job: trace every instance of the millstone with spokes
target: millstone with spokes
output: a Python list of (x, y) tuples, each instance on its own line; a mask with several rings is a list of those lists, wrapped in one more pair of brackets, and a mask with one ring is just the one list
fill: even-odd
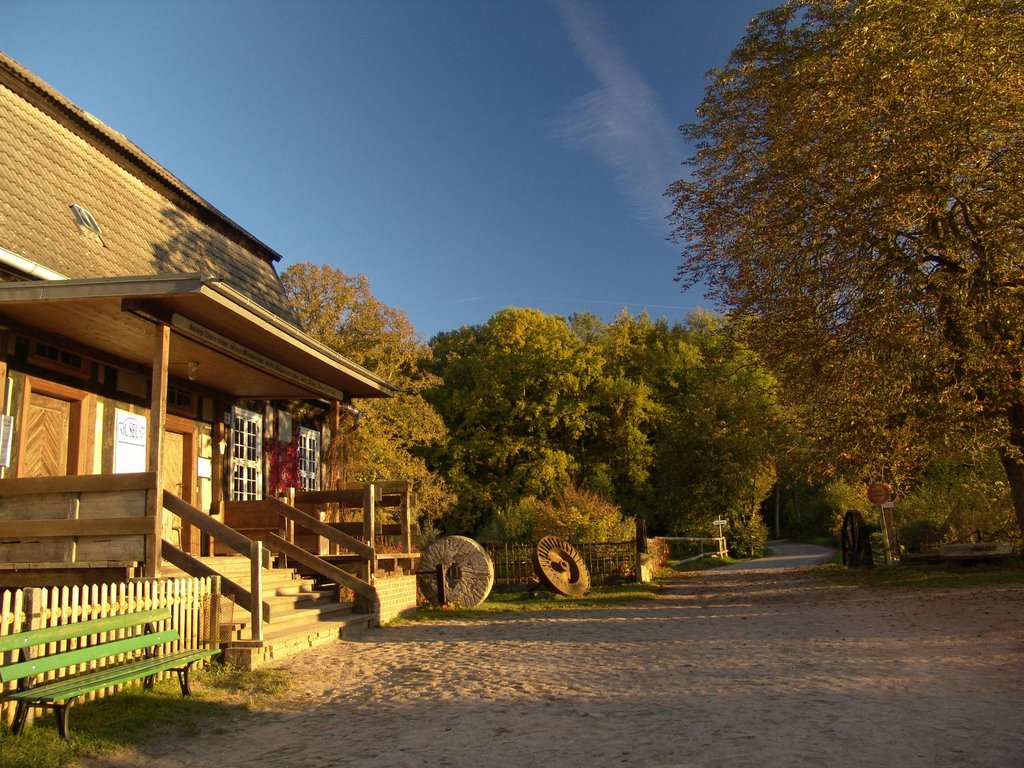
[(533, 561), (537, 575), (546, 586), (557, 593), (570, 597), (580, 597), (586, 594), (590, 587), (590, 576), (589, 571), (581, 555), (571, 544), (555, 536), (546, 536), (539, 541), (534, 552)]

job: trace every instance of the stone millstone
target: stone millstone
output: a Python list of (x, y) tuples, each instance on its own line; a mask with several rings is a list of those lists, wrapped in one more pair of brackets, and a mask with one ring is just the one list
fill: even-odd
[(546, 586), (557, 593), (570, 597), (581, 597), (589, 591), (590, 585), (589, 571), (581, 555), (571, 544), (555, 536), (546, 536), (539, 541), (532, 557), (537, 575)]
[(473, 607), (483, 602), (490, 593), (494, 582), (494, 566), (486, 551), (474, 540), (461, 536), (450, 536), (436, 540), (421, 556), (417, 574), (420, 591), (429, 602), (436, 605), (440, 603), (437, 575), (437, 567), (442, 565), (445, 575), (447, 604), (463, 607)]

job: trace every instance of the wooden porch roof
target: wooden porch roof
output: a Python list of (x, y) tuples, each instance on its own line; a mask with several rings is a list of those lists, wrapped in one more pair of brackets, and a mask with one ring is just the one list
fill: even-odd
[(14, 330), (39, 332), (87, 356), (115, 361), (127, 368), (149, 373), (153, 363), (155, 323), (165, 323), (171, 327), (170, 376), (197, 387), (245, 399), (336, 399), (386, 397), (398, 390), (383, 379), (318, 342), (220, 280), (199, 274), (169, 274), (150, 276), (47, 281), (0, 284), (0, 323)]

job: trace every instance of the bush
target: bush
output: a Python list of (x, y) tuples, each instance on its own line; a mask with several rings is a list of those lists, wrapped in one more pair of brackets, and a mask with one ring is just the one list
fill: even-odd
[(759, 557), (767, 551), (768, 529), (761, 515), (755, 514), (745, 518), (741, 517), (732, 519), (726, 532), (727, 541), (730, 554), (739, 558)]
[(904, 498), (896, 500), (895, 518), (902, 543), (909, 548), (913, 544), (937, 544), (970, 541), (980, 532), (984, 539), (1017, 540), (1020, 536), (1003, 470), (996, 456), (992, 455), (973, 461), (950, 459), (934, 462)]
[(635, 521), (622, 519), (619, 507), (599, 494), (588, 490), (569, 487), (553, 500), (540, 500), (533, 497), (524, 497), (511, 506), (495, 513), (488, 522), (477, 534), (477, 538), (484, 542), (505, 543), (535, 542), (544, 536), (553, 535), (572, 542), (602, 542), (631, 540), (635, 538)]

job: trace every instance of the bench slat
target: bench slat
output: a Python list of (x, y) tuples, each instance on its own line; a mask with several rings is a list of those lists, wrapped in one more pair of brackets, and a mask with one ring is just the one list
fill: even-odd
[(51, 702), (58, 702), (77, 697), (86, 693), (141, 679), (162, 671), (183, 667), (190, 663), (217, 655), (220, 649), (199, 649), (183, 651), (158, 657), (145, 658), (38, 685), (30, 689), (10, 693), (6, 698), (12, 700)]
[(179, 639), (179, 631), (171, 629), (149, 634), (143, 634), (64, 652), (36, 658), (27, 661), (17, 662), (0, 667), (0, 681), (7, 682), (47, 672), (70, 667), (85, 663), (164, 644)]
[(171, 618), (170, 608), (162, 608), (126, 613), (51, 627), (23, 631), (0, 637), (0, 652), (16, 650), (33, 646), (66, 640), (84, 636), (122, 629), (150, 622), (157, 622)]

